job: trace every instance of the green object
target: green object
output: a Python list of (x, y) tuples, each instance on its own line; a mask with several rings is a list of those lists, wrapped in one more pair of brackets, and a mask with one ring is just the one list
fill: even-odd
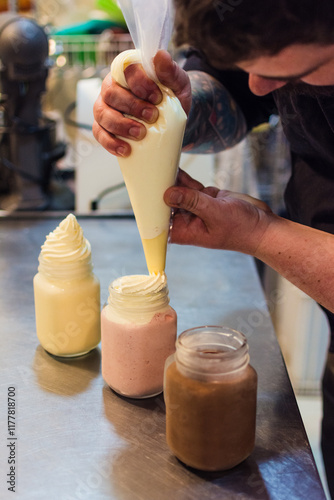
[(126, 29), (127, 27), (121, 10), (117, 4), (114, 0), (97, 0), (96, 3), (96, 7), (106, 12), (113, 21), (119, 23), (118, 25), (123, 28)]
[(102, 33), (104, 30), (114, 28), (124, 28), (119, 23), (112, 20), (89, 20), (89, 21), (82, 23), (67, 26), (59, 28), (52, 30), (51, 34), (56, 35), (85, 35), (90, 34), (90, 35)]

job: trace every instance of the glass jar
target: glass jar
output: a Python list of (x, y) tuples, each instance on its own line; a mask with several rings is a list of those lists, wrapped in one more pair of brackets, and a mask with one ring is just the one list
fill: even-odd
[(39, 257), (39, 267), (33, 281), (34, 289), (36, 324), (37, 336), (43, 348), (52, 355), (63, 357), (71, 357), (83, 355), (95, 348), (100, 343), (100, 286), (99, 281), (93, 273), (90, 258), (83, 261), (74, 261), (57, 263), (46, 261), (41, 253)]
[(180, 335), (176, 342), (176, 352), (165, 361), (164, 394), (166, 406), (166, 437), (168, 446), (176, 457), (188, 466), (201, 470), (214, 471), (230, 469), (248, 457), (253, 449), (255, 440), (257, 377), (255, 370), (250, 366), (247, 339), (242, 333), (225, 327), (215, 326), (206, 326), (187, 330)]
[(167, 357), (175, 351), (177, 320), (176, 312), (169, 304), (168, 286), (165, 280), (158, 276), (133, 275), (120, 278), (110, 284), (108, 304), (103, 308), (101, 316), (102, 376), (111, 389), (124, 396), (132, 398), (145, 398), (152, 397), (162, 392), (164, 367)]

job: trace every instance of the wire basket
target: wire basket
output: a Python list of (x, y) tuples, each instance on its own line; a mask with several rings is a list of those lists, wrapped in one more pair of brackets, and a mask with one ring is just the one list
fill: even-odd
[(109, 66), (111, 61), (122, 51), (135, 48), (130, 35), (122, 33), (118, 34), (111, 32), (106, 32), (99, 35), (54, 35), (49, 37), (49, 55), (54, 65), (59, 68), (65, 68), (76, 67), (87, 68), (91, 67), (98, 68)]

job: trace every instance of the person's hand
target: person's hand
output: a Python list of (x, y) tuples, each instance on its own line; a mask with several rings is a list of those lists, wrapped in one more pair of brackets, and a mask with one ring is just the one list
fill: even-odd
[(222, 191), (215, 187), (205, 187), (180, 169), (177, 185), (170, 188), (165, 192), (164, 199), (168, 205), (175, 208), (171, 233), (171, 243), (200, 246), (210, 248), (232, 250), (254, 255), (260, 241), (271, 221), (275, 216), (267, 205), (263, 202), (244, 194)]
[[(117, 156), (128, 156), (131, 152), (131, 146), (123, 139), (142, 140), (146, 134), (146, 129), (145, 125), (123, 115), (129, 115), (144, 121), (149, 124), (155, 122), (158, 117), (158, 110), (155, 106), (161, 102), (162, 96), (160, 89), (153, 81), (148, 78), (139, 64), (134, 64), (126, 67), (125, 74), (129, 90), (120, 87), (116, 82), (112, 81), (110, 72), (102, 83), (101, 92), (94, 105), (94, 122), (92, 130), (95, 138), (106, 150)], [(166, 51), (159, 51), (153, 60), (158, 80), (173, 91), (180, 101), (184, 110), (188, 115), (191, 105), (191, 89), (188, 74), (177, 65)]]

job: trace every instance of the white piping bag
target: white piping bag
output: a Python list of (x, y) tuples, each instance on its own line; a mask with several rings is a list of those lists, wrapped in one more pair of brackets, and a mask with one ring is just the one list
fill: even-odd
[(149, 273), (163, 273), (165, 268), (167, 243), (170, 221), (170, 209), (163, 200), (163, 196), (166, 189), (174, 184), (178, 167), (186, 121), (187, 117), (179, 101), (171, 90), (160, 84), (157, 79), (152, 60), (158, 49), (167, 49), (172, 30), (173, 20), (171, 4), (170, 0), (118, 0), (136, 48), (137, 49), (123, 52), (114, 59), (111, 66), (111, 76), (120, 85), (127, 88), (127, 84), (124, 76), (124, 69), (130, 64), (141, 63), (149, 77), (156, 81), (162, 91), (163, 97), (162, 102), (157, 106), (159, 111), (159, 119), (153, 124), (145, 124), (147, 131), (145, 138), (139, 142), (126, 139), (131, 145), (132, 151), (129, 157), (125, 158), (117, 157), (133, 209), (144, 250), (147, 265)]

